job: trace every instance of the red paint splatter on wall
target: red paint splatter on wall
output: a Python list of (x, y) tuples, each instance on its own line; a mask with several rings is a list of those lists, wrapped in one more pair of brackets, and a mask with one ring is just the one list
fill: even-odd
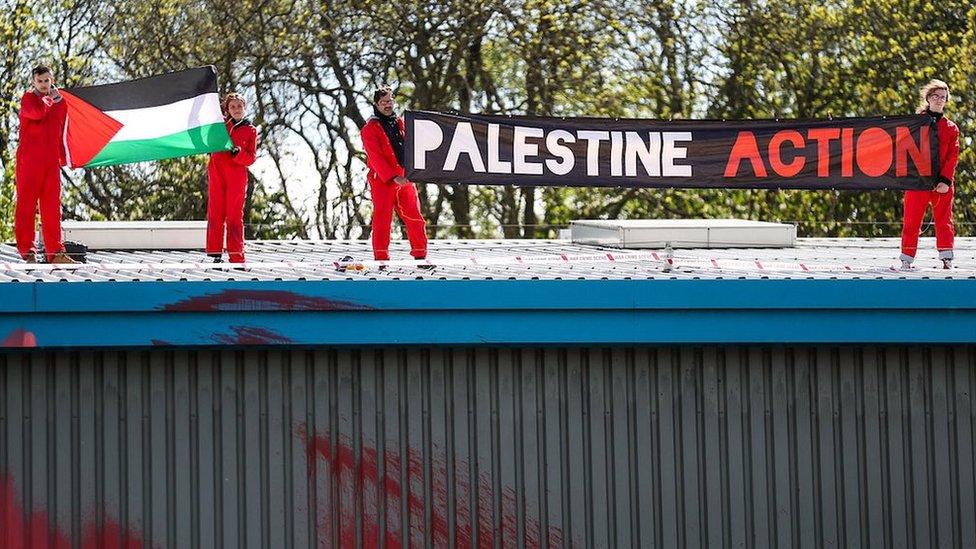
[(268, 329), (256, 327), (238, 326), (232, 326), (233, 334), (215, 334), (211, 337), (215, 343), (227, 345), (267, 345), (274, 344), (276, 345), (292, 343), (291, 339)]
[(36, 337), (34, 333), (21, 329), (15, 329), (6, 336), (0, 343), (0, 347), (32, 348), (37, 346)]
[(347, 301), (301, 295), (295, 292), (275, 290), (225, 290), (218, 293), (192, 297), (163, 307), (164, 311), (182, 312), (258, 311), (334, 311), (367, 310), (371, 307)]
[(7, 549), (70, 549), (78, 545), (83, 549), (139, 549), (143, 547), (141, 534), (131, 529), (124, 529), (117, 523), (111, 520), (105, 520), (101, 526), (91, 521), (83, 526), (80, 540), (73, 540), (51, 521), (46, 510), (36, 510), (29, 514), (19, 504), (12, 477), (0, 472), (0, 547)]
[[(424, 490), (425, 466), (423, 456), (413, 448), (406, 449), (406, 464), (401, 464), (402, 454), (398, 449), (385, 450), (381, 457), (375, 448), (363, 446), (356, 451), (350, 441), (340, 437), (335, 442), (327, 435), (308, 433), (305, 424), (297, 424), (294, 433), (305, 442), (310, 487), (316, 489), (325, 484), (326, 493), (335, 494), (333, 506), (327, 501), (316, 501), (319, 542), (329, 545), (336, 539), (341, 547), (357, 547), (357, 533), (361, 530), (361, 546), (366, 548), (383, 547), (391, 548), (425, 546), (428, 531), (434, 547), (448, 547), (450, 536), (448, 475), (444, 455), (433, 457), (431, 467), (429, 526)], [(495, 496), (491, 478), (481, 473), (475, 487), (470, 486), (470, 465), (463, 460), (454, 464), (454, 547), (493, 547), (497, 539), (501, 547), (518, 547), (518, 508), (525, 512), (522, 544), (526, 547), (535, 548), (542, 546), (540, 525), (512, 487), (501, 487), (498, 525), (493, 524)], [(564, 538), (560, 527), (547, 527), (545, 534), (548, 546), (562, 547)], [(473, 490), (477, 490), (476, 510), (469, 508)], [(409, 524), (406, 532), (401, 520), (404, 507)], [(385, 532), (379, 532), (384, 521)], [(323, 471), (327, 478), (318, 478)], [(572, 548), (579, 545), (571, 541)]]

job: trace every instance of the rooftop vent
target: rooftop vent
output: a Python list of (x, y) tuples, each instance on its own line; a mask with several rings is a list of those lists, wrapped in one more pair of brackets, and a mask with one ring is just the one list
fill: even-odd
[(796, 226), (787, 224), (734, 219), (680, 219), (676, 220), (576, 220), (571, 222), (571, 234), (573, 243), (633, 249), (656, 249), (668, 246), (679, 248), (749, 248), (764, 247), (773, 248), (794, 247), (796, 238)]
[(64, 240), (79, 242), (94, 250), (124, 250), (141, 249), (166, 250), (204, 249), (206, 237), (206, 221), (63, 221), (62, 228)]

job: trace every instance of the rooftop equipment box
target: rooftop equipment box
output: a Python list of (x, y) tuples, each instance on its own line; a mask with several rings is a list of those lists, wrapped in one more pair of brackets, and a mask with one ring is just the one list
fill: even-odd
[(676, 248), (772, 248), (795, 247), (796, 227), (790, 224), (733, 219), (680, 219), (676, 220), (576, 220), (571, 222), (571, 235), (573, 243), (635, 249), (659, 249), (669, 245)]
[(94, 250), (114, 250), (137, 249), (164, 250), (203, 249), (206, 239), (206, 221), (63, 221), (62, 226), (64, 240), (79, 242)]

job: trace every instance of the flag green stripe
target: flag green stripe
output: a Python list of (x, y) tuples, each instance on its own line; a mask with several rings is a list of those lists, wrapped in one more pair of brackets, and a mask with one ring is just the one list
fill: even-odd
[(230, 150), (232, 146), (224, 123), (215, 123), (157, 138), (141, 140), (113, 141), (107, 144), (85, 167), (104, 166), (143, 161), (151, 161), (218, 151)]

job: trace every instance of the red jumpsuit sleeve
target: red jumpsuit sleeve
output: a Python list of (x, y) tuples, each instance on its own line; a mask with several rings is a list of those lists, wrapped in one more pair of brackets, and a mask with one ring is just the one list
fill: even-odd
[[(57, 114), (59, 122), (59, 134), (64, 136), (66, 120), (67, 120), (67, 102), (62, 98), (62, 100), (55, 104), (51, 109), (60, 109)], [(68, 166), (66, 144), (65, 139), (58, 139), (58, 149), (60, 166)]]
[(946, 179), (951, 185), (954, 181), (954, 173), (959, 159), (960, 145), (959, 141), (960, 135), (958, 126), (947, 124), (945, 134), (940, 136), (940, 144), (939, 142), (941, 164), (940, 167), (940, 177)]
[(256, 161), (256, 143), (257, 135), (256, 128), (248, 125), (242, 128), (244, 131), (234, 134), (242, 136), (234, 144), (240, 148), (239, 153), (232, 157), (233, 161), (237, 164), (245, 167), (250, 166)]
[(29, 90), (22, 98), (21, 102), (20, 117), (24, 119), (35, 120), (43, 120), (52, 108), (39, 99), (36, 94)]
[(376, 172), (382, 182), (391, 182), (395, 177), (404, 175), (403, 168), (396, 162), (392, 154), (385, 150), (389, 145), (385, 134), (377, 124), (367, 124), (361, 132), (363, 144), (367, 157), (367, 166)]

